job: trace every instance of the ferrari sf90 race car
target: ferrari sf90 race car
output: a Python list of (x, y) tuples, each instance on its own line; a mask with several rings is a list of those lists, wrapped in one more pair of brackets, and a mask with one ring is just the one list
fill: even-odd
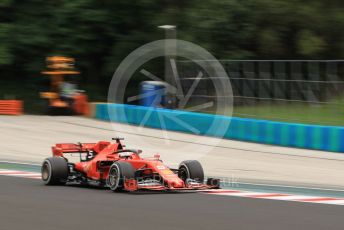
[[(113, 192), (122, 191), (153, 190), (168, 191), (190, 190), (213, 189), (219, 188), (220, 183), (220, 179), (209, 178), (205, 181), (203, 169), (200, 163), (195, 160), (182, 161), (177, 169), (167, 167), (161, 160), (159, 155), (155, 155), (150, 158), (144, 158), (140, 157), (141, 150), (126, 149), (121, 142), (122, 138), (113, 138), (114, 142), (100, 141), (97, 143), (79, 143), (75, 144), (69, 143), (59, 143), (52, 147), (53, 157), (45, 159), (41, 167), (42, 179), (46, 185), (64, 185), (67, 183), (90, 184), (95, 184), (102, 187), (109, 187)], [(71, 163), (66, 157), (67, 154), (78, 154), (80, 160), (75, 163)]]

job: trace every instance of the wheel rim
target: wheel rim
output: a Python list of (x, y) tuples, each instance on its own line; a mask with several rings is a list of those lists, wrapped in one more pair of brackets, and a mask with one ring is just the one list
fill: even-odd
[(112, 167), (109, 172), (108, 178), (107, 182), (109, 187), (113, 190), (117, 188), (119, 183), (119, 178), (118, 171), (117, 167)]
[(179, 178), (180, 178), (185, 182), (190, 176), (186, 167), (185, 166), (181, 166), (179, 169), (179, 173), (178, 174)]
[(49, 165), (46, 161), (43, 165), (42, 170), (42, 178), (45, 182), (46, 181), (49, 179), (50, 175)]

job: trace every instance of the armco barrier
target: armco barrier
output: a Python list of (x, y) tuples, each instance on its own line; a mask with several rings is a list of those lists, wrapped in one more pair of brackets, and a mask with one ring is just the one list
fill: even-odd
[[(193, 127), (196, 127), (200, 135), (217, 136), (223, 136), (224, 138), (268, 144), (293, 147), (338, 152), (344, 152), (344, 127), (329, 126), (311, 125), (292, 123), (286, 123), (262, 120), (222, 116), (198, 113), (164, 109), (156, 109), (148, 107), (118, 104), (108, 104), (96, 103), (94, 110), (94, 117), (103, 120), (109, 120), (109, 110), (115, 113), (112, 117), (112, 121), (137, 125), (141, 123), (147, 112), (151, 112), (144, 125), (153, 128), (165, 128), (166, 130), (179, 131), (189, 133), (193, 133), (191, 129), (183, 124), (188, 124)], [(228, 130), (227, 128), (223, 134), (220, 126), (210, 127), (214, 120), (223, 124), (230, 124)], [(160, 122), (159, 115), (165, 115), (163, 127)], [(178, 121), (168, 119), (169, 116), (178, 118)]]
[(23, 110), (22, 108), (23, 104), (22, 101), (18, 100), (0, 100), (0, 114), (3, 115), (21, 115)]

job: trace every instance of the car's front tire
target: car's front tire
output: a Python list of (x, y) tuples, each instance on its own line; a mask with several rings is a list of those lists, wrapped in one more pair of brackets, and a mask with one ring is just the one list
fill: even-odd
[(108, 187), (114, 192), (118, 192), (123, 191), (124, 187), (124, 183), (125, 179), (134, 179), (135, 177), (135, 171), (133, 167), (130, 163), (126, 162), (114, 162), (110, 168), (109, 170), (109, 174), (106, 182)]
[(204, 173), (203, 168), (199, 161), (195, 160), (188, 160), (180, 163), (178, 173), (178, 177), (182, 179), (186, 184), (190, 179), (195, 181), (199, 183), (203, 183), (204, 181)]
[(46, 185), (62, 185), (66, 184), (68, 177), (69, 172), (68, 165), (67, 161), (64, 158), (60, 157), (51, 157), (46, 159), (45, 159), (42, 164), (41, 171), (42, 175), (42, 179)]

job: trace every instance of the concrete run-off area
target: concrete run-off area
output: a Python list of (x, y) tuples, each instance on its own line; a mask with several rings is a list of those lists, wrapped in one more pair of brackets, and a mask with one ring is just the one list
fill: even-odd
[[(333, 189), (344, 189), (344, 176), (343, 172), (344, 162), (344, 154), (275, 146), (227, 140), (222, 140), (216, 144), (216, 138), (195, 136), (188, 134), (166, 131), (162, 134), (158, 130), (147, 128), (140, 128), (140, 132), (135, 132), (135, 127), (122, 124), (115, 124), (81, 117), (49, 116), (0, 116), (0, 123), (0, 146), (1, 150), (0, 161), (26, 162), (27, 163), (40, 164), (44, 158), (51, 156), (51, 146), (56, 143), (67, 142), (96, 142), (102, 140), (111, 140), (111, 137), (118, 136), (125, 138), (124, 142), (128, 148), (143, 149), (143, 156), (150, 156), (159, 153), (165, 164), (173, 167), (178, 165), (183, 160), (196, 159), (200, 161), (204, 168), (206, 175), (226, 178), (227, 182), (232, 184), (245, 182), (314, 187)], [(168, 141), (164, 137), (168, 136)]]

